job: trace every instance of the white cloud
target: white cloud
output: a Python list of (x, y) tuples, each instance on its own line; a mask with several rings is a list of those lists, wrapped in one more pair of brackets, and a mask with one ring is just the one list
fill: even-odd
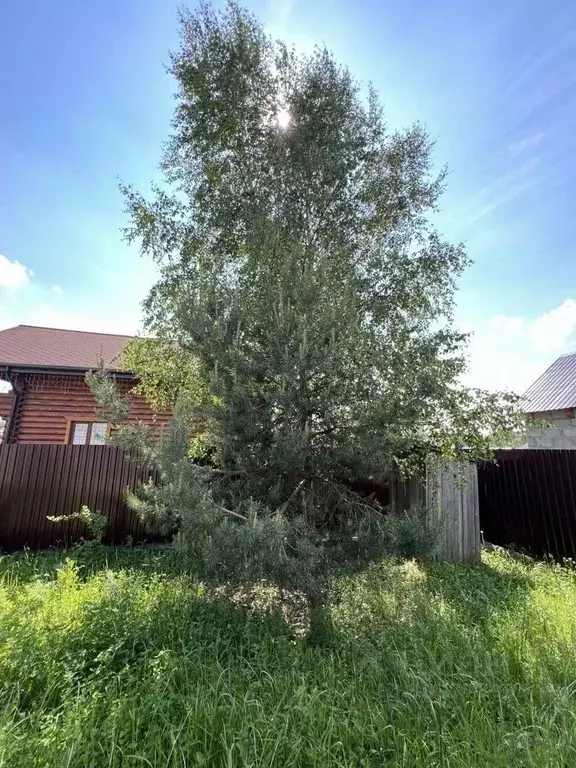
[(566, 299), (560, 306), (542, 315), (532, 322), (529, 328), (530, 337), (536, 349), (543, 351), (562, 351), (576, 327), (576, 299)]
[(19, 291), (6, 291), (0, 301), (0, 330), (20, 324), (36, 325), (49, 327), (133, 335), (139, 330), (141, 313), (140, 302), (143, 297), (142, 292), (136, 290), (129, 300), (121, 290), (111, 290), (100, 296), (96, 297), (91, 294), (89, 298), (84, 295), (65, 295), (58, 286), (43, 285), (34, 280), (29, 280)]
[[(31, 270), (17, 262), (11, 262), (0, 255), (0, 330), (22, 324), (131, 335), (137, 334), (141, 327), (141, 302), (147, 290), (146, 279), (135, 285), (129, 296), (124, 291), (120, 280), (111, 279), (96, 294), (93, 288), (64, 293), (60, 285), (38, 282)], [(155, 275), (150, 274), (151, 281)]]
[(5, 288), (12, 291), (18, 290), (28, 283), (33, 274), (31, 270), (24, 265), (17, 261), (11, 261), (5, 256), (0, 253), (0, 288)]
[(508, 389), (522, 393), (559, 355), (576, 349), (576, 299), (566, 298), (562, 304), (535, 318), (493, 315), (484, 326), (463, 330), (473, 331), (469, 351), (469, 369), (465, 383), (490, 389)]

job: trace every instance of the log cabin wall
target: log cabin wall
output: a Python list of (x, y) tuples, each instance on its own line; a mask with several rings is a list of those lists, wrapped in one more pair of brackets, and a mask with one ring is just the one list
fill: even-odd
[[(82, 375), (48, 374), (27, 374), (21, 378), (22, 395), (14, 428), (11, 430), (10, 441), (17, 444), (63, 444), (69, 441), (70, 423), (74, 421), (96, 420), (97, 405)], [(129, 418), (130, 423), (142, 422), (148, 425), (161, 428), (167, 424), (170, 415), (166, 412), (155, 415), (141, 396), (131, 395), (131, 408)], [(120, 393), (127, 394), (134, 385), (134, 380), (119, 380)]]

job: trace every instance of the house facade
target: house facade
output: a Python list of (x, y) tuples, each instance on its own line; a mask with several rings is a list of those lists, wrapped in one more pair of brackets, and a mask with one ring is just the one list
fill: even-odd
[(6, 423), (2, 440), (6, 443), (27, 444), (104, 444), (111, 427), (97, 415), (97, 405), (84, 380), (87, 371), (98, 367), (102, 361), (107, 370), (116, 378), (120, 392), (128, 396), (131, 402), (129, 422), (134, 424), (143, 423), (161, 429), (169, 420), (168, 412), (154, 413), (143, 398), (131, 392), (136, 381), (131, 373), (122, 369), (121, 362), (122, 352), (132, 337), (20, 325), (0, 332), (0, 379), (9, 384), (12, 390), (0, 394), (0, 416)]
[(525, 410), (529, 423), (539, 420), (547, 422), (549, 427), (533, 427), (528, 429), (527, 448), (576, 449), (576, 353), (561, 356), (532, 384), (525, 394)]

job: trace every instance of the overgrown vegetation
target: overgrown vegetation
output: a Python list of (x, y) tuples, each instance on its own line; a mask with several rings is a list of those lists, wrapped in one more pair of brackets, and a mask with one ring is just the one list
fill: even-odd
[(515, 558), (501, 551), (484, 553), (482, 566), (384, 562), (335, 584), (332, 611), (335, 638), (330, 648), (309, 648), (281, 616), (272, 587), (259, 586), (249, 606), (234, 606), (230, 598), (207, 591), (190, 578), (183, 559), (174, 551), (101, 549), (78, 548), (67, 561), (65, 553), (3, 557), (0, 563), (0, 764), (12, 768), (69, 768), (146, 766), (228, 768), (268, 767), (297, 768), (420, 767), (481, 768), (564, 768), (576, 764), (576, 576), (574, 570)]

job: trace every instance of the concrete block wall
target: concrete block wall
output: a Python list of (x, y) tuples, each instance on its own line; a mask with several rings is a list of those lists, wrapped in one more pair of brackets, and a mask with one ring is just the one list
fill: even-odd
[(552, 411), (532, 414), (536, 419), (548, 421), (552, 426), (551, 428), (537, 428), (529, 429), (526, 447), (546, 449), (548, 448), (557, 449), (576, 449), (576, 418), (569, 418), (564, 410)]

